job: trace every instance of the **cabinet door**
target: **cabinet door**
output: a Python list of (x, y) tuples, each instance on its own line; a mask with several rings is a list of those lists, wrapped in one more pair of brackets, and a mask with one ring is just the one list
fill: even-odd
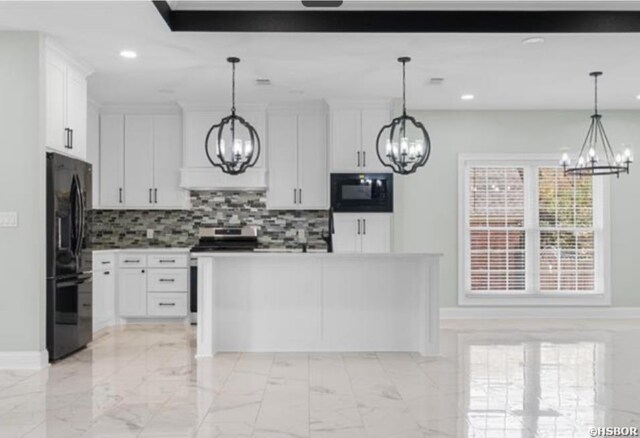
[[(358, 109), (336, 109), (331, 111), (331, 172), (360, 172), (360, 166), (358, 158), (361, 154), (361, 111)], [(362, 158), (360, 156), (360, 164)]]
[(154, 189), (153, 200), (155, 206), (166, 208), (178, 208), (183, 206), (184, 200), (184, 191), (179, 188), (180, 178), (180, 169), (182, 161), (182, 123), (180, 115), (154, 115), (154, 151), (153, 155), (154, 165)]
[(335, 233), (333, 237), (334, 252), (339, 253), (361, 253), (361, 229), (362, 223), (358, 214), (349, 214), (341, 213), (334, 215), (334, 219)]
[(65, 146), (67, 144), (66, 127), (66, 65), (60, 58), (50, 53), (46, 55), (46, 65), (45, 69), (46, 81), (45, 88), (46, 86), (46, 131), (45, 146), (51, 148), (65, 152), (70, 152)]
[(93, 322), (94, 332), (110, 324), (114, 317), (115, 305), (114, 306), (115, 282), (114, 271), (110, 270), (94, 271), (93, 280)]
[(368, 173), (377, 172), (387, 172), (391, 170), (384, 167), (380, 162), (376, 150), (376, 142), (378, 134), (382, 127), (390, 123), (391, 120), (390, 111), (386, 109), (366, 109), (362, 111), (362, 162), (361, 162), (363, 171)]
[(124, 158), (125, 203), (127, 207), (142, 208), (153, 206), (153, 115), (125, 115)]
[(295, 208), (299, 207), (298, 201), (297, 160), (297, 116), (293, 114), (274, 114), (269, 116), (268, 123), (268, 142), (270, 150), (268, 160), (269, 166), (267, 200), (268, 208), (272, 209)]
[(390, 252), (391, 242), (391, 216), (386, 214), (361, 214), (362, 253), (386, 253)]
[(120, 269), (118, 272), (118, 290), (117, 294), (118, 302), (118, 315), (124, 317), (137, 317), (146, 316), (147, 296), (147, 277), (145, 269)]
[(100, 180), (100, 207), (114, 207), (123, 206), (127, 194), (124, 191), (124, 118), (123, 114), (109, 115), (100, 115), (100, 141), (99, 164), (100, 170), (99, 174)]
[(298, 185), (300, 190), (298, 201), (298, 205), (305, 209), (328, 209), (328, 193), (327, 144), (327, 123), (325, 114), (305, 114), (298, 116)]
[(84, 76), (71, 68), (67, 68), (67, 127), (72, 130), (71, 133), (70, 152), (75, 156), (81, 159), (85, 159), (87, 146), (87, 82)]

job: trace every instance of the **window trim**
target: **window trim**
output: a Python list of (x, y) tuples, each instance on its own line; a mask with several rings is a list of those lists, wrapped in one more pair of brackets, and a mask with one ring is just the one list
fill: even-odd
[[(468, 194), (467, 187), (469, 167), (474, 165), (489, 166), (559, 166), (558, 156), (549, 154), (459, 154), (458, 159), (458, 305), (463, 306), (611, 306), (610, 233), (610, 188), (609, 177), (595, 177), (593, 186), (594, 208), (594, 229), (597, 236), (594, 251), (602, 256), (596, 258), (596, 277), (597, 291), (585, 293), (575, 292), (542, 292), (538, 290), (519, 293), (510, 292), (474, 293), (469, 292), (468, 276), (470, 261), (468, 248), (467, 217)], [(537, 188), (537, 175), (525, 172), (525, 233), (537, 228), (537, 220), (533, 221), (531, 211), (537, 211), (537, 197), (533, 196), (532, 185)], [(528, 273), (526, 281), (531, 285), (535, 279), (533, 263), (537, 263), (537, 257), (531, 257), (536, 249), (530, 246), (527, 250), (526, 269)], [(540, 236), (535, 236), (536, 242)]]

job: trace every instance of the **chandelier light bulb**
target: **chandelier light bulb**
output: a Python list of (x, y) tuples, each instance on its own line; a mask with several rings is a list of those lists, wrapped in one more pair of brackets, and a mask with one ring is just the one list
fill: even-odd
[(253, 150), (253, 145), (251, 141), (250, 140), (246, 140), (248, 141), (245, 141), (245, 157), (249, 157), (252, 154)]
[(585, 161), (584, 157), (582, 156), (580, 156), (578, 162), (578, 166), (580, 167), (584, 167)]
[(396, 159), (400, 158), (399, 157), (399, 149), (398, 144), (397, 142), (393, 142), (392, 146), (393, 156)]
[(415, 143), (410, 143), (409, 148), (409, 156), (411, 160), (415, 159), (416, 152)]
[(621, 164), (622, 162), (622, 155), (618, 153), (619, 154), (616, 154), (615, 160), (617, 164)]
[(416, 156), (419, 158), (421, 158), (423, 154), (423, 141), (421, 140), (416, 140), (415, 145), (416, 152)]
[(566, 152), (562, 154), (561, 164), (565, 165), (569, 165), (570, 163), (570, 158), (568, 154)]
[(224, 139), (223, 139), (218, 142), (218, 156), (224, 156), (225, 154), (225, 143)]
[(387, 139), (385, 148), (386, 152), (386, 154), (385, 152), (386, 157), (390, 157), (392, 153), (392, 143), (390, 139)]
[(590, 158), (594, 158), (596, 154), (595, 151), (595, 150), (593, 147), (589, 149), (589, 156)]
[(243, 145), (243, 141), (240, 139), (235, 139), (233, 143), (233, 152), (234, 156), (241, 156), (242, 154)]
[(401, 140), (400, 147), (401, 153), (404, 155), (406, 155), (408, 151), (408, 139), (407, 137), (403, 137)]
[(629, 163), (633, 162), (633, 155), (630, 149), (628, 148), (626, 148), (624, 152), (625, 161), (629, 162)]

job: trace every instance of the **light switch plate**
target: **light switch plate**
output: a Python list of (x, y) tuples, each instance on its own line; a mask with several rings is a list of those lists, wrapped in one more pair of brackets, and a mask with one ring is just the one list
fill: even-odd
[(18, 212), (0, 212), (0, 228), (14, 228), (18, 227)]
[(147, 229), (146, 234), (147, 238), (149, 239), (153, 239), (154, 237), (154, 229)]

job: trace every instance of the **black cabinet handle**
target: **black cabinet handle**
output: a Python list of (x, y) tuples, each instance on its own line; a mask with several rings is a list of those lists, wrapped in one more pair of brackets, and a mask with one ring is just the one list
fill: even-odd
[(84, 304), (81, 306), (86, 307), (91, 307), (91, 305), (89, 304)]
[(163, 302), (159, 303), (159, 306), (174, 306), (177, 304), (173, 303), (161, 303)]
[(174, 263), (177, 261), (174, 259), (161, 259), (160, 258), (159, 263)]
[(158, 190), (156, 187), (154, 190), (154, 203), (158, 204), (157, 203), (158, 201)]
[(139, 263), (142, 261), (139, 259), (126, 259), (125, 258), (124, 263)]
[(299, 204), (302, 204), (302, 189), (300, 188), (298, 189), (299, 197)]
[(297, 202), (296, 192), (296, 188), (294, 188), (293, 191), (293, 196), (294, 204), (298, 203)]
[(119, 203), (122, 203), (123, 201), (123, 189), (121, 188), (119, 188)]
[(152, 190), (153, 189), (149, 188), (149, 202), (150, 204), (153, 203), (152, 196)]
[(70, 135), (70, 147), (68, 148), (73, 149), (73, 129), (69, 129)]
[(141, 273), (145, 273), (145, 272), (144, 268), (142, 271), (141, 269)]
[(110, 272), (109, 271), (105, 271), (103, 275), (110, 275)]
[(360, 151), (357, 151), (357, 167), (360, 167), (361, 166), (360, 162), (361, 164), (360, 157)]
[(105, 265), (111, 263), (108, 261), (102, 261), (101, 264)]
[(362, 163), (363, 161), (363, 167), (366, 167), (366, 151), (363, 151), (362, 154), (363, 158)]
[(158, 280), (160, 281), (158, 282), (175, 282), (175, 279), (162, 278)]
[(363, 225), (363, 234), (366, 235), (366, 219), (362, 219)]
[(361, 226), (360, 219), (358, 219), (357, 222), (357, 234), (360, 235), (361, 233)]
[(65, 128), (65, 132), (66, 136), (65, 143), (64, 147), (68, 149), (70, 149), (70, 130), (69, 128)]

